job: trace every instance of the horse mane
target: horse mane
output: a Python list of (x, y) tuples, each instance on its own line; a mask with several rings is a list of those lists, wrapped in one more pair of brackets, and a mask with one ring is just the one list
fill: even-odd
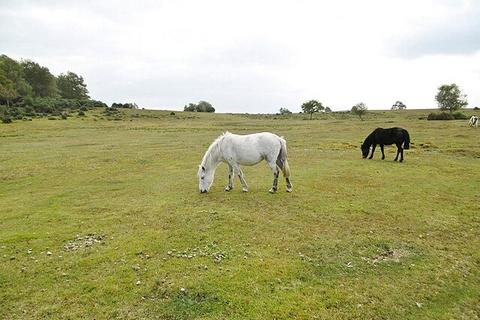
[(208, 166), (209, 168), (214, 157), (215, 156), (219, 154), (221, 150), (220, 142), (222, 141), (224, 137), (230, 134), (231, 133), (227, 131), (223, 133), (213, 141), (207, 150), (202, 160), (201, 165), (203, 167)]
[(376, 129), (369, 134), (365, 139), (362, 145), (362, 147), (367, 145), (367, 143), (369, 148), (373, 143), (373, 141), (376, 130), (380, 128), (378, 128)]

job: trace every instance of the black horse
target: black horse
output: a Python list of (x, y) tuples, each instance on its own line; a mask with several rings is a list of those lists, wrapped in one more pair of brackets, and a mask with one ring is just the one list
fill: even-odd
[(410, 138), (408, 131), (402, 128), (395, 127), (386, 129), (380, 128), (375, 129), (365, 140), (361, 147), (363, 158), (365, 158), (368, 156), (370, 148), (373, 145), (372, 151), (369, 159), (372, 159), (377, 144), (379, 144), (381, 149), (382, 155), (382, 160), (385, 159), (384, 149), (384, 145), (389, 145), (396, 144), (397, 148), (397, 154), (394, 160), (397, 161), (400, 153), (400, 162), (404, 161), (403, 160), (403, 149), (409, 149)]

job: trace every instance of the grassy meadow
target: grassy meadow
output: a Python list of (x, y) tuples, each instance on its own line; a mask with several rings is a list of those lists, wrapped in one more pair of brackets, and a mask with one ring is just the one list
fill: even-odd
[[(37, 119), (0, 126), (0, 319), (480, 319), (480, 129), (469, 128), (466, 121), (425, 121), (428, 110), (369, 112), (364, 121), (347, 114), (317, 115), (310, 122), (303, 114), (289, 117), (252, 115), (207, 114), (141, 110), (126, 110), (114, 120), (96, 111), (62, 120)], [(285, 193), (285, 180), (280, 178), (278, 194), (268, 194), (272, 181), (271, 171), (264, 162), (254, 167), (243, 167), (250, 192), (242, 193), (238, 177), (231, 193), (222, 191), (227, 182), (227, 167), (223, 164), (218, 168), (210, 194), (199, 194), (196, 174), (201, 158), (211, 142), (226, 129), (237, 134), (270, 131), (286, 137), (294, 192)], [(393, 162), (396, 147), (385, 147), (386, 158), (383, 162), (378, 148), (373, 160), (362, 160), (359, 145), (374, 128), (400, 126), (409, 130), (412, 143), (403, 163)]]

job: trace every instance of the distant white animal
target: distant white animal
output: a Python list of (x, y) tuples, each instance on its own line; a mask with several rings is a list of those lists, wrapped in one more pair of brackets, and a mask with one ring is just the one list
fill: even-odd
[(477, 128), (478, 126), (479, 119), (476, 115), (472, 115), (469, 121), (469, 126)]
[(290, 171), (287, 159), (287, 149), (285, 139), (274, 134), (267, 132), (244, 135), (239, 135), (226, 132), (220, 136), (210, 145), (203, 158), (198, 171), (199, 185), (199, 189), (202, 194), (208, 192), (213, 182), (216, 168), (222, 162), (227, 163), (229, 171), (228, 182), (225, 191), (229, 191), (233, 189), (234, 174), (238, 174), (244, 192), (248, 192), (248, 187), (241, 169), (240, 165), (252, 166), (264, 160), (268, 163), (273, 173), (273, 185), (269, 192), (276, 193), (277, 189), (279, 170), (281, 170), (286, 180), (286, 192), (292, 192), (292, 185), (290, 179)]

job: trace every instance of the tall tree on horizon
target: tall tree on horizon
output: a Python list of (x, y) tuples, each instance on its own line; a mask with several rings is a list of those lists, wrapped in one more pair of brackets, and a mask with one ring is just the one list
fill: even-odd
[(57, 83), (58, 91), (61, 97), (69, 99), (89, 99), (88, 91), (87, 86), (84, 82), (83, 77), (69, 71), (65, 74), (60, 74), (57, 78)]
[(48, 68), (41, 66), (37, 63), (33, 61), (29, 60), (22, 60), (21, 63), (25, 79), (32, 88), (33, 96), (38, 97), (53, 97), (57, 96), (58, 92), (55, 76), (51, 74)]

